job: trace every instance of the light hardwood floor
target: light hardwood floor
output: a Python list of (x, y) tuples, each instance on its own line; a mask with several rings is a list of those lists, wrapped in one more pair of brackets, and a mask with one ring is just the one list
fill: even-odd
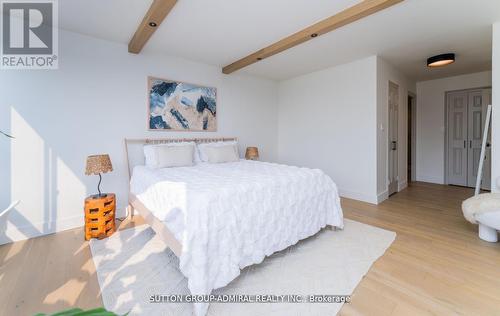
[[(345, 217), (397, 232), (396, 240), (384, 255), (373, 266), (355, 290), (351, 303), (343, 306), (340, 315), (500, 315), (500, 245), (483, 242), (477, 238), (477, 227), (466, 223), (461, 214), (460, 205), (462, 200), (472, 195), (472, 189), (444, 186), (422, 183), (412, 183), (409, 188), (397, 194), (378, 206), (347, 199), (342, 200)], [(100, 306), (99, 288), (88, 244), (83, 241), (83, 229), (76, 229), (61, 233), (0, 246), (0, 315), (31, 315), (37, 312), (52, 312), (74, 306), (89, 308)], [(134, 222), (126, 221), (120, 224), (120, 229), (142, 224), (140, 217), (135, 217)]]

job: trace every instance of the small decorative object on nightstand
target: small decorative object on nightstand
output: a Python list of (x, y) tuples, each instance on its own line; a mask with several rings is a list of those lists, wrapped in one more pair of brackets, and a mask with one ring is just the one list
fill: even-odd
[(115, 232), (115, 215), (116, 205), (115, 194), (109, 193), (99, 197), (91, 196), (85, 199), (85, 239), (96, 238), (100, 239), (108, 237)]
[(85, 175), (99, 175), (98, 194), (92, 195), (85, 199), (85, 239), (88, 240), (91, 238), (97, 238), (101, 239), (110, 236), (115, 230), (115, 219), (116, 203), (115, 194), (109, 193), (101, 193), (100, 185), (102, 180), (101, 173), (105, 173), (113, 171), (112, 165), (109, 155), (105, 154), (101, 155), (95, 155), (87, 157), (86, 168)]
[(245, 157), (248, 160), (257, 160), (259, 159), (259, 155), (258, 148), (256, 147), (247, 147)]

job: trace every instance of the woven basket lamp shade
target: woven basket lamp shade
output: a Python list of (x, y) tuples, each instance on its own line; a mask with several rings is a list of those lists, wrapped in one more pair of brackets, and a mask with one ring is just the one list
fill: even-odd
[(100, 155), (93, 155), (87, 157), (85, 175), (99, 175), (99, 179), (98, 190), (99, 194), (94, 197), (102, 197), (107, 195), (101, 194), (100, 185), (102, 180), (101, 173), (105, 173), (113, 171), (112, 164), (110, 158), (108, 154), (104, 154)]
[(113, 171), (112, 164), (110, 158), (108, 154), (103, 154), (101, 155), (95, 155), (89, 156), (87, 157), (86, 166), (86, 170), (85, 174), (88, 175), (97, 175), (101, 173), (105, 173)]
[(259, 156), (258, 148), (256, 147), (247, 147), (245, 157), (248, 160), (258, 160)]

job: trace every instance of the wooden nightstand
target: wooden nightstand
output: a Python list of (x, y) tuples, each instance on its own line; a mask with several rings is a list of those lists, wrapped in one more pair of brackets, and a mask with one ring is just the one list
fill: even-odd
[(96, 238), (100, 239), (108, 237), (114, 233), (116, 228), (115, 225), (115, 219), (116, 203), (115, 194), (109, 193), (100, 197), (90, 196), (85, 199), (85, 240), (89, 240), (91, 238)]

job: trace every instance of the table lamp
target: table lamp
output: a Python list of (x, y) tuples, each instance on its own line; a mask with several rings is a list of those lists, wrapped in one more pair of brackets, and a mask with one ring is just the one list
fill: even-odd
[(112, 164), (110, 158), (108, 154), (103, 154), (99, 155), (92, 155), (87, 157), (85, 175), (99, 175), (99, 181), (97, 189), (98, 189), (98, 194), (91, 197), (95, 198), (101, 198), (107, 195), (101, 193), (100, 186), (102, 179), (101, 173), (105, 173), (113, 171)]
[(248, 160), (258, 160), (259, 156), (258, 148), (256, 147), (247, 147), (245, 157)]

